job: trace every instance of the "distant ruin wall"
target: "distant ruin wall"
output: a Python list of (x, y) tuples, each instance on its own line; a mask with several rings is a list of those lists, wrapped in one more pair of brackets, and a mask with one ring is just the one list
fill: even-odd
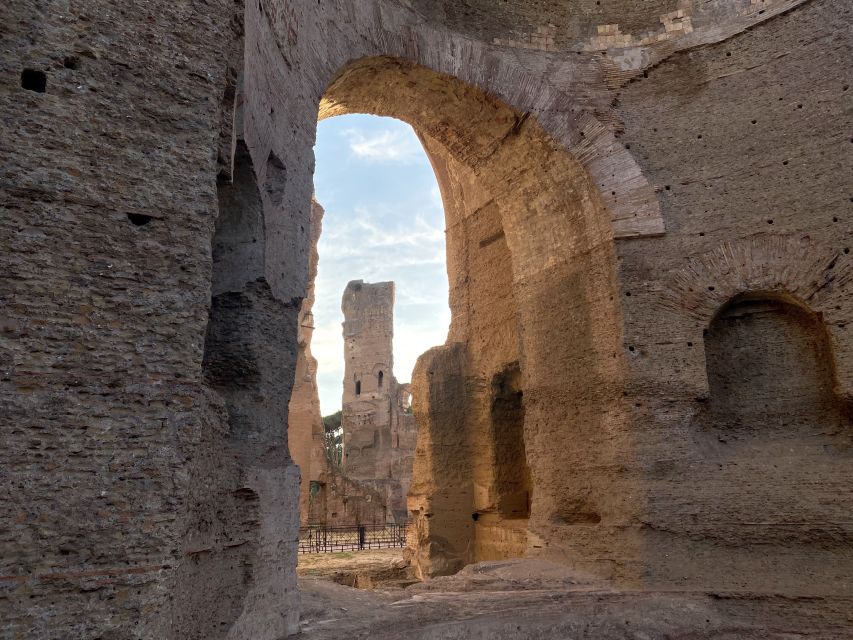
[[(452, 166), (441, 188), (446, 205), (452, 326), (449, 344), (421, 360), (413, 388), (421, 429), (412, 496), (425, 574), (448, 572), (470, 560), (512, 554), (542, 555), (622, 585), (805, 599), (818, 614), (850, 609), (830, 599), (853, 594), (851, 399), (853, 395), (850, 59), (849, 0), (581, 2), (376, 0), (132, 1), (1, 2), (0, 325), (0, 477), (9, 490), (0, 496), (0, 620), (8, 637), (276, 640), (299, 629), (295, 573), (296, 473), (286, 450), (287, 407), (298, 351), (296, 328), (308, 274), (316, 119), (353, 111), (400, 117), (431, 141), (434, 167)], [(492, 474), (494, 417), (516, 430), (521, 411), (532, 493), (527, 529), (501, 527), (499, 489), (515, 497), (521, 489)], [(212, 256), (220, 215), (253, 214), (252, 206), (231, 210), (232, 189), (257, 185), (263, 224), (245, 221), (229, 247), (245, 257), (235, 272), (226, 252)], [(794, 353), (812, 391), (797, 382), (797, 415), (786, 425), (791, 407), (769, 403), (776, 368)], [(720, 391), (745, 383), (767, 404), (773, 423)], [(781, 345), (772, 359), (738, 366), (737, 352), (761, 345)], [(253, 162), (231, 164), (240, 134)], [(517, 361), (521, 378), (520, 403), (511, 373)]]
[[(301, 471), (300, 498), (300, 524), (338, 526), (407, 521), (406, 496), (411, 480), (417, 430), (409, 404), (409, 386), (397, 383), (392, 370), (393, 309), (393, 282), (365, 286), (372, 294), (361, 297), (355, 307), (347, 305), (345, 296), (347, 371), (349, 386), (345, 380), (342, 425), (344, 432), (344, 455), (340, 467), (328, 458), (324, 440), (324, 430), (319, 403), (316, 380), (316, 362), (311, 354), (310, 341), (313, 330), (312, 305), (317, 262), (316, 244), (319, 237), (322, 209), (315, 201), (312, 218), (313, 249), (310, 262), (308, 295), (303, 302), (300, 314), (299, 343), (295, 384), (289, 407), (289, 441), (291, 454)], [(353, 295), (357, 285), (351, 282), (346, 292)], [(356, 394), (356, 380), (360, 393)]]
[[(407, 521), (406, 491), (411, 482), (416, 433), (414, 417), (408, 412), (408, 387), (399, 384), (393, 374), (393, 334), (394, 282), (369, 284), (359, 280), (348, 283), (342, 299), (345, 366), (342, 402), (342, 425), (344, 436), (342, 466), (347, 478), (368, 487), (381, 497), (384, 521), (401, 522)], [(374, 519), (380, 515), (375, 504), (371, 509)]]

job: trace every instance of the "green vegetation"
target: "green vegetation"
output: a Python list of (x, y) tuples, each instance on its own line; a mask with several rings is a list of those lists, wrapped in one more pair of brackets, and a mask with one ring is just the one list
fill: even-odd
[(324, 447), (327, 459), (334, 467), (340, 467), (342, 462), (343, 432), (341, 427), (342, 411), (338, 411), (335, 413), (322, 418), (324, 429)]

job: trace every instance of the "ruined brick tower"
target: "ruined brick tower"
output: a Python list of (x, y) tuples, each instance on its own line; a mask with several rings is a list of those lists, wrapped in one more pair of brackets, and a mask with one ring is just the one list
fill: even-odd
[(413, 416), (407, 414), (408, 386), (398, 384), (393, 374), (393, 312), (395, 292), (394, 282), (368, 283), (358, 280), (347, 284), (342, 300), (345, 367), (342, 403), (342, 426), (344, 430), (344, 471), (348, 478), (365, 485), (384, 497), (386, 521), (402, 521), (406, 519), (405, 497), (411, 478), (416, 432)]
[[(314, 221), (314, 148), (318, 120), (356, 113), (398, 118), (414, 127), (435, 170), (445, 210), (450, 322), (447, 342), (422, 354), (411, 376), (419, 439), (410, 491), (412, 564), (423, 578), (451, 574), (472, 563), (526, 557), (537, 575), (547, 561), (602, 582), (599, 592), (638, 602), (638, 615), (668, 628), (642, 631), (647, 637), (848, 638), (853, 595), (853, 231), (849, 0), (596, 1), (442, 0), (76, 1), (17, 0), (0, 5), (0, 481), (0, 639), (278, 640), (289, 635), (394, 638), (390, 628), (347, 633), (342, 616), (311, 631), (300, 624), (297, 567), (300, 473), (318, 488), (325, 480), (294, 463), (314, 437), (289, 439), (289, 401), (297, 376), (310, 371), (305, 340)], [(377, 403), (394, 403), (390, 360), (382, 372), (388, 395), (380, 397), (374, 359), (346, 413), (373, 423), (350, 428), (347, 466), (384, 492), (401, 450)], [(577, 636), (582, 601), (554, 600), (561, 612), (544, 615), (491, 605), (448, 633), (510, 638)], [(356, 492), (343, 478), (342, 492), (328, 484), (330, 519), (385, 498)], [(662, 615), (650, 615), (649, 604), (676, 592), (714, 610), (701, 613), (685, 600)], [(595, 614), (589, 637), (613, 639), (632, 632)], [(407, 639), (433, 637), (439, 623), (412, 612)]]

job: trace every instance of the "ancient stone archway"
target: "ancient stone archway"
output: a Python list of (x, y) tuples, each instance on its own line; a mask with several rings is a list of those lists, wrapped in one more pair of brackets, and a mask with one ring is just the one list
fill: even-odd
[[(552, 471), (564, 462), (555, 458), (552, 443), (566, 434), (551, 430), (564, 412), (591, 426), (600, 418), (602, 397), (618, 389), (618, 364), (595, 354), (615, 351), (621, 322), (616, 304), (611, 224), (585, 169), (541, 129), (534, 119), (460, 80), (396, 58), (378, 57), (359, 60), (344, 67), (331, 82), (320, 103), (319, 118), (355, 112), (395, 117), (410, 123), (420, 136), (436, 171), (445, 206), (452, 321), (447, 345), (439, 350), (459, 355), (462, 370), (447, 371), (434, 351), (423, 358), (413, 377), (414, 406), (421, 430), (410, 502), (416, 521), (414, 540), (418, 566), (423, 575), (448, 573), (471, 561), (519, 556), (529, 553), (528, 527), (542, 530), (601, 522), (604, 505), (596, 498), (589, 476), (579, 482)], [(495, 411), (493, 381), (514, 368), (517, 372), (518, 432), (514, 453), (535, 460), (525, 487), (524, 508), (507, 508), (507, 477), (518, 463), (507, 452), (501, 411)], [(443, 417), (446, 406), (455, 406), (453, 420)], [(551, 476), (564, 476), (565, 483), (544, 480)], [(447, 436), (455, 439), (453, 448), (443, 447)], [(460, 386), (453, 392), (446, 381), (457, 380)]]
[[(713, 607), (761, 604), (751, 621), (786, 632), (840, 637), (848, 630), (852, 574), (850, 442), (811, 435), (796, 464), (827, 473), (777, 472), (775, 457), (750, 456), (754, 476), (737, 474), (737, 443), (711, 420), (704, 331), (725, 302), (749, 292), (785, 291), (809, 305), (823, 325), (835, 360), (835, 395), (848, 405), (853, 397), (853, 315), (849, 165), (849, 30), (844, 0), (767, 0), (763, 2), (531, 2), (527, 0), (282, 0), (116, 3), (109, 0), (63, 3), (24, 0), (4, 4), (3, 140), (1, 324), (4, 511), (0, 613), (9, 634), (25, 637), (279, 638), (299, 630), (295, 573), (297, 472), (284, 444), (286, 399), (296, 359), (295, 317), (308, 289), (314, 136), (322, 95), (337, 96), (340, 112), (356, 108), (357, 85), (390, 85), (364, 104), (415, 122), (441, 179), (448, 211), (454, 314), (451, 341), (424, 356), (413, 381), (425, 430), (419, 463), (424, 481), (414, 487), (423, 574), (451, 571), (470, 559), (520, 553), (543, 555), (625, 585), (713, 594)], [(496, 517), (488, 438), (495, 400), (520, 416), (514, 384), (489, 397), (517, 361), (533, 499), (525, 528)], [(211, 244), (224, 203), (245, 186), (262, 233), (227, 282), (211, 275)], [(749, 509), (726, 509), (750, 491), (748, 480), (762, 474), (797, 490), (773, 495), (780, 510), (772, 527), (748, 518)], [(703, 612), (682, 635), (715, 633)], [(436, 469), (448, 469), (452, 487), (429, 482)], [(741, 632), (718, 618), (718, 633)]]

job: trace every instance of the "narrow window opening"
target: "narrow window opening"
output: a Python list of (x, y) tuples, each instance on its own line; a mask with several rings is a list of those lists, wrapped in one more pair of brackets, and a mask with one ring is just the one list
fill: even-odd
[(360, 380), (355, 382), (355, 392), (357, 396), (361, 394), (361, 382)]
[(378, 374), (378, 387), (381, 389), (383, 387), (384, 379), (384, 374), (381, 370)]

